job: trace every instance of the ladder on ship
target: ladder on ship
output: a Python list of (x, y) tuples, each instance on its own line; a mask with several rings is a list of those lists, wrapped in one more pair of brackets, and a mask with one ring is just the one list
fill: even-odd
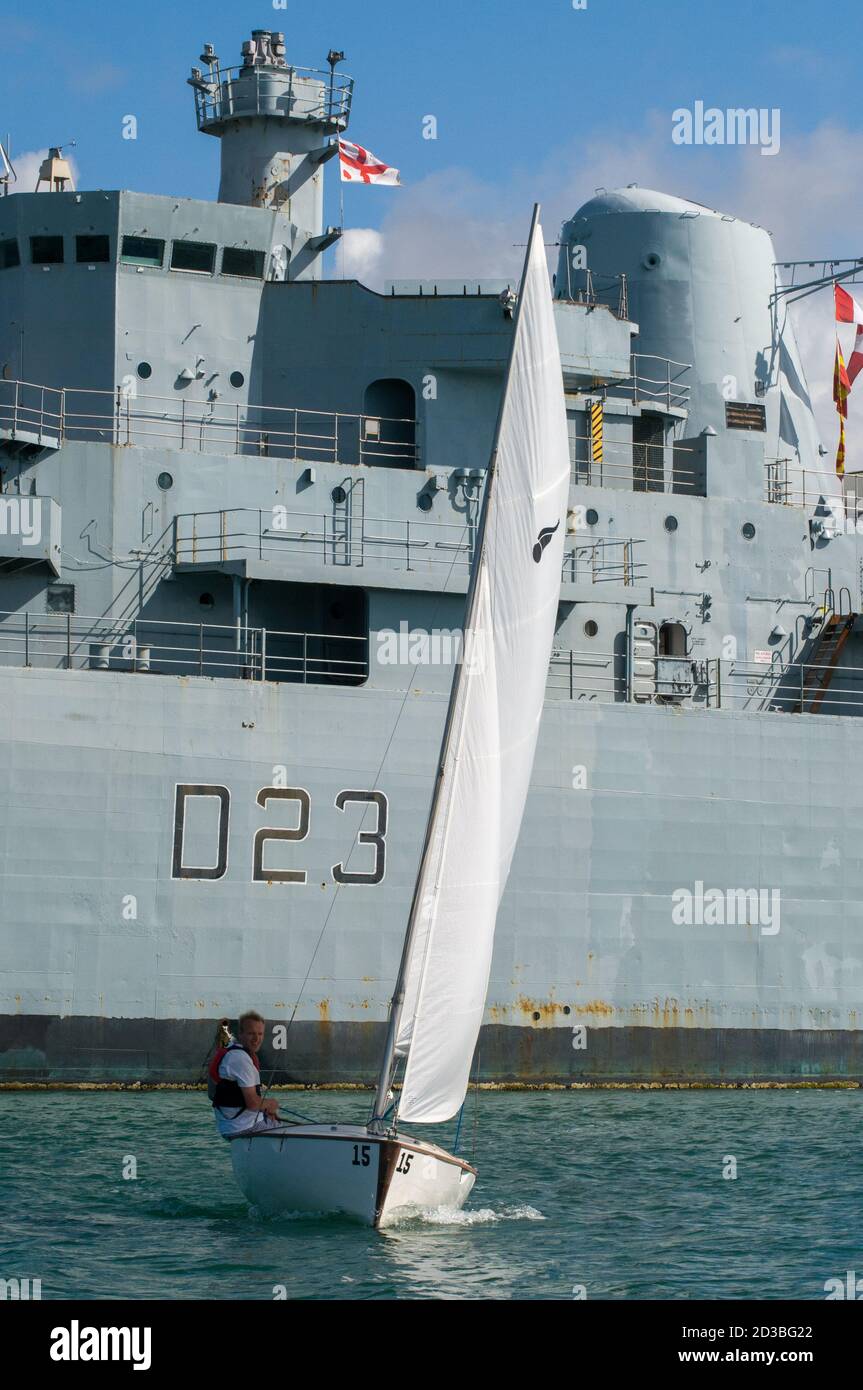
[[(839, 612), (835, 611), (832, 590), (828, 589), (824, 598), (822, 626), (809, 660), (804, 666), (801, 684), (800, 705), (801, 712), (818, 712), (825, 695), (829, 689), (842, 652), (852, 633), (857, 615), (850, 611), (850, 592), (846, 589), (840, 590)], [(843, 598), (844, 594), (848, 595), (847, 612)]]

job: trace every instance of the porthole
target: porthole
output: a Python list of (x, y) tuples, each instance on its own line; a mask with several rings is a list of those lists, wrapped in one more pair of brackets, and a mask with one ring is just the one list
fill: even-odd
[(345, 502), (347, 498), (347, 494), (345, 488), (339, 485), (332, 489), (331, 496), (333, 502), (337, 504), (341, 504)]
[(137, 367), (137, 374), (142, 380), (146, 380), (150, 378), (152, 374), (152, 368), (151, 364), (145, 361), (141, 361)]
[(670, 515), (665, 518), (664, 525), (665, 529), (670, 533), (675, 532), (678, 528), (678, 521), (676, 517), (672, 515)]
[(433, 505), (433, 498), (431, 494), (427, 492), (423, 492), (418, 496), (417, 503), (418, 507), (424, 511), (430, 511)]
[(541, 1017), (541, 1013), (535, 1010), (532, 1015), (534, 1021), (540, 1021)]
[(746, 522), (741, 528), (741, 534), (748, 540), (753, 539), (756, 533), (756, 529), (753, 523)]
[(201, 607), (208, 608), (213, 608), (215, 604), (214, 596), (208, 592), (200, 594), (199, 603)]
[(590, 619), (585, 622), (583, 630), (586, 636), (592, 638), (598, 634), (598, 623), (594, 620)]
[(243, 386), (246, 379), (241, 371), (235, 371), (231, 373), (229, 378), (231, 386), (235, 388), (239, 388)]
[(157, 482), (160, 489), (167, 491), (173, 486), (173, 478), (171, 474), (167, 472), (161, 472), (158, 476)]
[(652, 270), (657, 268), (661, 265), (662, 259), (661, 254), (655, 250), (648, 250), (642, 258), (642, 264), (645, 269)]
[(565, 1016), (570, 1015), (571, 1009), (569, 1005), (564, 1005), (562, 1011)]
[(586, 524), (590, 526), (596, 525), (599, 519), (599, 514), (594, 508), (588, 508), (585, 515)]

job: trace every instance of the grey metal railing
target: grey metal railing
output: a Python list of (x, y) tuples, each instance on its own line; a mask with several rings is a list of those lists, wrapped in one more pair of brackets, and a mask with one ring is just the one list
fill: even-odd
[(124, 385), (110, 391), (75, 388), (52, 388), (29, 382), (0, 380), (0, 433), (9, 438), (31, 439), (48, 444), (73, 440), (87, 440), (123, 446), (153, 446), (231, 455), (249, 454), (337, 464), (376, 463), (409, 466), (418, 464), (417, 422), (413, 419), (314, 410), (290, 406), (267, 406), (140, 394)]
[(68, 614), (24, 613), (0, 612), (0, 664), (56, 669), (99, 670), (168, 674), (195, 674), (204, 676), (315, 683), (359, 684), (368, 677), (368, 643), (365, 637), (308, 632), (294, 632), (232, 624), (181, 623), (152, 619), (117, 620)]
[[(706, 700), (708, 707), (779, 713), (863, 716), (863, 667), (840, 665), (829, 671), (820, 663), (783, 662), (777, 655), (770, 664), (716, 659), (705, 662)], [(826, 677), (828, 682), (822, 686), (819, 681)]]
[(574, 484), (625, 489), (636, 491), (698, 494), (704, 487), (703, 473), (681, 465), (681, 458), (696, 453), (693, 449), (670, 441), (666, 444), (637, 443), (609, 440), (603, 440), (601, 458), (594, 459), (590, 439), (570, 436), (571, 477)]
[[(568, 302), (586, 305), (589, 309), (604, 305), (620, 320), (628, 319), (628, 284), (626, 273), (612, 274), (600, 273), (587, 268), (580, 270), (573, 270), (570, 265), (570, 257), (566, 256), (567, 272), (566, 298)], [(562, 287), (559, 287), (559, 298), (563, 298)]]
[(684, 410), (688, 408), (692, 388), (683, 379), (693, 365), (650, 354), (633, 354), (631, 360), (631, 375), (625, 381), (610, 383), (605, 388), (609, 397), (624, 397), (635, 404), (644, 403), (652, 404), (666, 410)]
[(764, 467), (764, 501), (780, 505), (822, 510), (828, 526), (832, 517), (843, 530), (846, 522), (851, 522), (854, 530), (858, 518), (863, 514), (863, 492), (859, 491), (855, 475), (849, 475), (842, 483), (828, 466), (823, 470), (805, 469), (795, 457), (766, 459)]
[[(476, 529), (472, 523), (450, 523), (397, 518), (352, 517), (349, 513), (314, 513), (277, 506), (269, 509), (240, 508), (181, 514), (174, 519), (172, 554), (175, 565), (213, 565), (244, 557), (287, 561), (296, 556), (336, 567), (374, 565), (414, 572), (442, 573), (442, 569), (465, 572), (472, 563)], [(565, 545), (562, 580), (582, 583), (617, 582), (629, 587), (646, 577), (646, 566), (636, 559), (635, 550), (643, 541), (616, 537)]]
[(279, 67), (242, 65), (230, 68), (212, 69), (210, 77), (193, 83), (198, 127), (236, 116), (286, 117), (343, 128), (348, 124), (353, 92), (353, 79), (342, 73), (290, 66)]
[[(827, 714), (863, 718), (863, 667), (841, 665), (830, 671), (816, 662), (783, 661), (777, 652), (770, 663), (712, 658), (691, 660), (692, 685), (682, 701), (694, 708), (717, 710), (744, 710), (751, 713)], [(552, 653), (547, 684), (548, 697), (586, 703), (624, 702), (627, 696), (625, 655), (591, 648), (569, 649), (558, 648)], [(649, 695), (642, 693), (638, 703), (667, 703), (669, 696), (664, 686)], [(826, 685), (819, 683), (827, 675)]]

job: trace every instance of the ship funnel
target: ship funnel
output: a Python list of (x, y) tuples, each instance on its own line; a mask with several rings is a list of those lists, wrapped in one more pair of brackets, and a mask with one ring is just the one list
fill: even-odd
[(284, 33), (258, 29), (242, 45), (242, 65), (223, 69), (211, 45), (205, 45), (200, 58), (203, 68), (193, 68), (189, 83), (194, 89), (198, 128), (221, 140), (221, 175), (218, 198), (220, 202), (279, 209), (294, 223), (306, 243), (323, 237), (323, 162), (337, 151), (336, 137), (348, 126), (353, 86), (352, 79), (336, 71), (331, 61), (329, 71), (299, 68), (287, 62)]

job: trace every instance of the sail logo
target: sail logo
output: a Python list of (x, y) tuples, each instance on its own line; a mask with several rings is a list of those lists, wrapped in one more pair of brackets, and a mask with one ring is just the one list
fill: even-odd
[(694, 884), (694, 891), (684, 888), (676, 889), (672, 895), (672, 920), (675, 925), (745, 925), (760, 926), (761, 934), (767, 936), (776, 935), (780, 929), (780, 889), (709, 889), (705, 892), (703, 880)]
[(51, 1332), (50, 1358), (55, 1361), (132, 1361), (134, 1371), (151, 1369), (151, 1328), (146, 1328), (80, 1326), (78, 1319), (73, 1319), (70, 1327), (56, 1326)]
[(550, 543), (553, 536), (560, 526), (559, 520), (554, 527), (544, 527), (540, 531), (532, 552), (534, 561), (539, 563), (545, 550)]
[(485, 669), (485, 647), (486, 633), (480, 629), (469, 629), (466, 635), (460, 630), (410, 628), (404, 619), (397, 632), (393, 629), (381, 629), (377, 634), (376, 652), (378, 662), (385, 666), (437, 666), (452, 667), (460, 660), (468, 671), (480, 671)]
[(779, 108), (729, 108), (725, 110), (705, 106), (704, 101), (695, 101), (693, 110), (678, 108), (672, 112), (672, 142), (678, 145), (760, 145), (761, 156), (772, 156), (779, 152), (781, 114)]
[(41, 523), (42, 517), (41, 502), (39, 498), (12, 496), (0, 496), (0, 535), (19, 536), (24, 545), (39, 545), (42, 533)]

